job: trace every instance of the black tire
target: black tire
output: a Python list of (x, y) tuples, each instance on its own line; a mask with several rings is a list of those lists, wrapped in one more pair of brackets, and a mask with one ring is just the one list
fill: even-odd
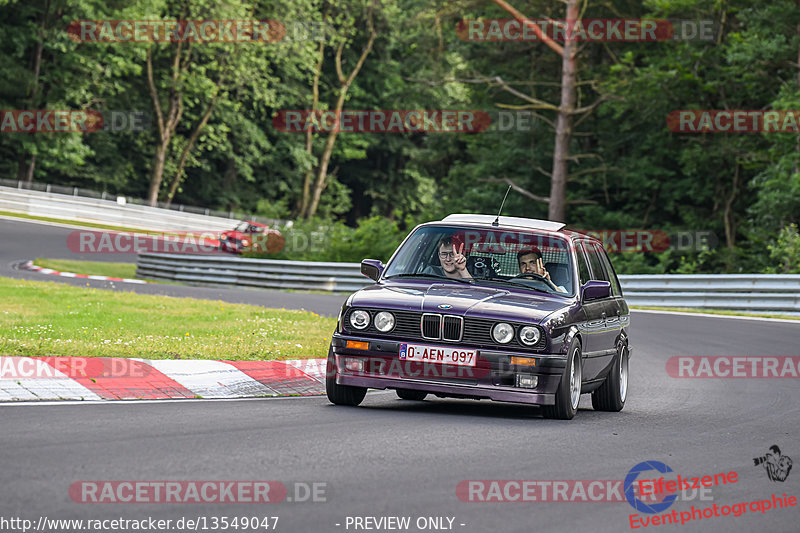
[(400, 399), (414, 401), (423, 401), (427, 397), (428, 393), (423, 391), (412, 390), (406, 389), (397, 389), (396, 391), (397, 395)]
[(368, 388), (343, 385), (336, 384), (336, 375), (335, 356), (330, 348), (327, 360), (326, 371), (326, 391), (327, 397), (331, 403), (338, 405), (357, 406), (363, 401)]
[(579, 340), (574, 339), (571, 344), (568, 354), (566, 367), (560, 381), (559, 386), (555, 395), (555, 405), (542, 406), (543, 414), (545, 418), (568, 420), (572, 419), (575, 415), (580, 401), (580, 392), (582, 377), (581, 344)]
[(623, 345), (615, 358), (613, 366), (602, 385), (592, 393), (592, 404), (594, 409), (598, 411), (604, 411), (617, 412), (623, 409), (627, 397), (629, 373), (628, 372), (629, 356), (627, 346)]

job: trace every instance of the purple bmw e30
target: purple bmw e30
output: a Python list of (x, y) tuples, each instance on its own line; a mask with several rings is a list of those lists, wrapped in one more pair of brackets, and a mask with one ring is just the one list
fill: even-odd
[(594, 410), (620, 411), (625, 404), (628, 386), (630, 314), (614, 269), (600, 242), (583, 234), (566, 230), (562, 223), (514, 217), (458, 214), (415, 227), (386, 264), (365, 258), (360, 269), (376, 283), (351, 294), (342, 308), (328, 354), (326, 384), (328, 399), (335, 404), (356, 406), (364, 399), (367, 389), (395, 389), (399, 398), (420, 401), (430, 393), (440, 397), (483, 399), (541, 405), (546, 418), (573, 419), (582, 393), (591, 393)]

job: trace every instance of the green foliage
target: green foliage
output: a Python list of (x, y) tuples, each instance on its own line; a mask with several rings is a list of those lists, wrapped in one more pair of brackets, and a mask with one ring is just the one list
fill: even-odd
[(386, 218), (377, 216), (358, 220), (358, 227), (352, 228), (339, 221), (333, 222), (316, 219), (295, 222), (290, 227), (284, 226), (276, 228), (285, 236), (285, 248), (278, 253), (271, 254), (263, 253), (245, 253), (246, 257), (273, 259), (285, 259), (311, 261), (348, 262), (358, 262), (366, 258), (378, 259), (386, 262), (407, 234), (407, 230), (401, 230), (397, 223)]
[(796, 224), (791, 224), (781, 230), (777, 238), (777, 243), (768, 247), (772, 261), (778, 263), (774, 270), (778, 273), (785, 273), (800, 274), (800, 233)]
[[(367, 40), (366, 0), (247, 0), (182, 2), (175, 0), (33, 0), (0, 2), (0, 109), (81, 109), (146, 111), (152, 118), (146, 131), (55, 134), (0, 134), (0, 177), (14, 179), (36, 155), (34, 180), (145, 197), (158, 139), (144, 65), (147, 50), (152, 48), (157, 95), (165, 107), (170, 93), (174, 44), (76, 43), (62, 30), (74, 19), (275, 19), (287, 23), (290, 38), (272, 44), (193, 43), (191, 58), (179, 81), (183, 116), (168, 150), (163, 189), (168, 187), (182, 152), (223, 76), (213, 113), (190, 154), (175, 202), (286, 219), (296, 211), (306, 173), (315, 167), (326, 136), (313, 135), (310, 154), (305, 134), (278, 131), (271, 123), (279, 109), (309, 109), (320, 38), (326, 42), (319, 88), (320, 108), (330, 108), (341, 86), (334, 59), (336, 48), (343, 44), (342, 67), (347, 73)], [(643, 2), (585, 2), (584, 18), (637, 18), (712, 19), (720, 31), (713, 41), (615, 42), (582, 44), (578, 55), (577, 106), (594, 110), (575, 119), (570, 150), (567, 220), (572, 228), (710, 231), (720, 244), (712, 250), (615, 255), (614, 264), (621, 273), (698, 272), (755, 272), (794, 269), (787, 229), (800, 222), (800, 153), (797, 134), (675, 133), (666, 128), (666, 115), (680, 109), (800, 109), (800, 88), (797, 76), (800, 12), (793, 0), (733, 0), (725, 2), (649, 0)], [(368, 257), (386, 259), (414, 222), (437, 219), (454, 212), (496, 213), (509, 179), (531, 194), (510, 193), (504, 214), (545, 219), (552, 166), (555, 110), (532, 106), (518, 94), (559, 105), (562, 59), (540, 42), (471, 42), (460, 39), (455, 27), (463, 19), (510, 17), (495, 3), (460, 0), (436, 3), (420, 0), (380, 0), (374, 3), (375, 44), (349, 91), (345, 109), (476, 109), (496, 114), (526, 106), (535, 114), (528, 131), (490, 131), (478, 134), (430, 133), (340, 133), (334, 148), (316, 219), (283, 229), (298, 242), (280, 257), (353, 261)], [(564, 19), (564, 4), (550, 0), (518, 0), (510, 2), (529, 17)], [(314, 21), (324, 30), (297, 36), (292, 21)], [(38, 80), (33, 67), (39, 44), (43, 55)], [(312, 236), (325, 243), (312, 251)]]

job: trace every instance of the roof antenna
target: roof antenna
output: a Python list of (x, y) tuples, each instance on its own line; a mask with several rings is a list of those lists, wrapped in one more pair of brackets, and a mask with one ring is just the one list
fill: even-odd
[(502, 202), (496, 218), (492, 224), (492, 226), (499, 226), (499, 217), (502, 211), (504, 204), (509, 193), (512, 187), (513, 186), (509, 185)]

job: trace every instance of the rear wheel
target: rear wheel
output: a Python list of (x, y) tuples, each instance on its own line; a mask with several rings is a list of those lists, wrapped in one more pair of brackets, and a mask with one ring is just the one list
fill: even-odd
[(398, 397), (403, 400), (420, 401), (424, 400), (427, 396), (428, 392), (414, 390), (404, 389), (397, 389), (396, 392)]
[(623, 345), (618, 352), (613, 366), (602, 385), (597, 390), (592, 393), (592, 404), (594, 409), (600, 411), (608, 411), (617, 412), (622, 410), (626, 401), (628, 385), (629, 365), (629, 356), (627, 346)]
[(555, 404), (551, 405), (543, 406), (543, 413), (546, 418), (550, 418), (568, 420), (573, 418), (577, 411), (580, 399), (581, 391), (582, 372), (581, 359), (581, 343), (576, 339), (572, 341), (567, 360), (567, 365), (560, 381), (558, 389), (555, 396)]
[(340, 405), (357, 406), (362, 402), (367, 392), (367, 388), (342, 385), (336, 383), (336, 371), (335, 356), (331, 348), (329, 351), (326, 368), (326, 391), (327, 397), (332, 404)]

